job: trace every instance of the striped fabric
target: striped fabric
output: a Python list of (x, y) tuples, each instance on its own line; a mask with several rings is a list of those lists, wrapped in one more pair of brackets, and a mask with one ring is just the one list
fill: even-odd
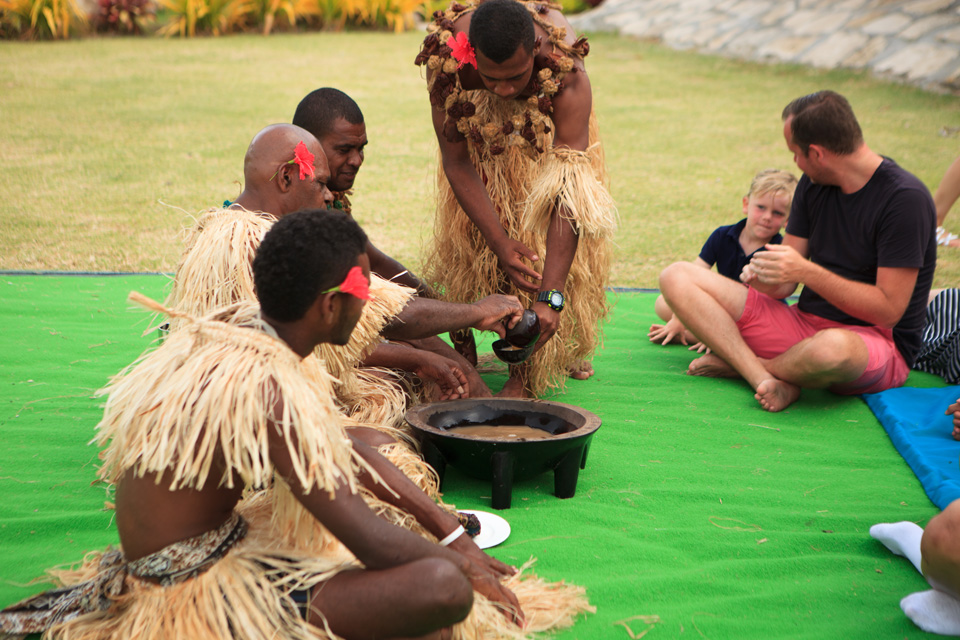
[(927, 309), (926, 324), (922, 337), (922, 345), (914, 368), (941, 376), (950, 384), (960, 384), (960, 289), (944, 289), (930, 303)]

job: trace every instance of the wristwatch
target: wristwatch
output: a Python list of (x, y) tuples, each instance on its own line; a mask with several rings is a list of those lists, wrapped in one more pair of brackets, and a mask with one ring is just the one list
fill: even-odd
[(558, 312), (562, 311), (564, 307), (565, 301), (564, 295), (557, 289), (551, 289), (553, 290), (539, 292), (536, 299), (537, 302), (544, 302), (552, 309)]

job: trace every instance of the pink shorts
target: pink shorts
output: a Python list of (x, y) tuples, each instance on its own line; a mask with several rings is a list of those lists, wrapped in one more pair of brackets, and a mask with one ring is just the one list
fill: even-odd
[(787, 305), (750, 287), (744, 311), (737, 324), (744, 341), (759, 358), (769, 359), (781, 354), (797, 343), (825, 329), (841, 328), (858, 334), (865, 343), (869, 353), (867, 367), (863, 374), (855, 381), (831, 386), (830, 391), (848, 395), (877, 392), (902, 385), (909, 373), (909, 368), (893, 341), (892, 330), (874, 326), (860, 326), (844, 324), (801, 311), (794, 305)]

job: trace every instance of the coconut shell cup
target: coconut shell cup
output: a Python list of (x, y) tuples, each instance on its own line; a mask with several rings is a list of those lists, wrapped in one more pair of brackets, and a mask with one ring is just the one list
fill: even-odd
[(511, 344), (505, 339), (501, 339), (496, 341), (492, 344), (492, 348), (497, 358), (506, 363), (512, 365), (520, 364), (529, 358), (535, 347), (536, 341), (525, 347), (520, 348)]
[(530, 309), (524, 310), (521, 318), (514, 327), (507, 329), (505, 339), (509, 344), (515, 347), (522, 348), (535, 344), (540, 337), (541, 331), (539, 319), (536, 313)]

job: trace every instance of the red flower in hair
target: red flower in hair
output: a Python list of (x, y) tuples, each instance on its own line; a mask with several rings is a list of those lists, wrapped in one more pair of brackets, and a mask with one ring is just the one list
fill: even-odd
[(474, 49), (468, 40), (468, 35), (464, 32), (459, 32), (455, 38), (451, 35), (446, 44), (452, 49), (452, 55), (458, 63), (458, 69), (469, 63), (477, 69), (477, 63)]
[(294, 158), (288, 164), (296, 163), (299, 168), (299, 179), (304, 180), (307, 175), (314, 176), (314, 156), (307, 148), (303, 141), (300, 141), (295, 148)]
[[(315, 175), (313, 166), (315, 157), (307, 148), (303, 141), (299, 141), (295, 148), (294, 158), (283, 164), (296, 164), (299, 169), (299, 179), (304, 180), (307, 175), (311, 176)], [(271, 182), (279, 174), (279, 169), (270, 177)]]
[(329, 293), (335, 291), (352, 295), (363, 300), (369, 300), (371, 297), (369, 291), (369, 283), (360, 266), (354, 266), (348, 272), (347, 276), (341, 284), (321, 292), (322, 293)]

